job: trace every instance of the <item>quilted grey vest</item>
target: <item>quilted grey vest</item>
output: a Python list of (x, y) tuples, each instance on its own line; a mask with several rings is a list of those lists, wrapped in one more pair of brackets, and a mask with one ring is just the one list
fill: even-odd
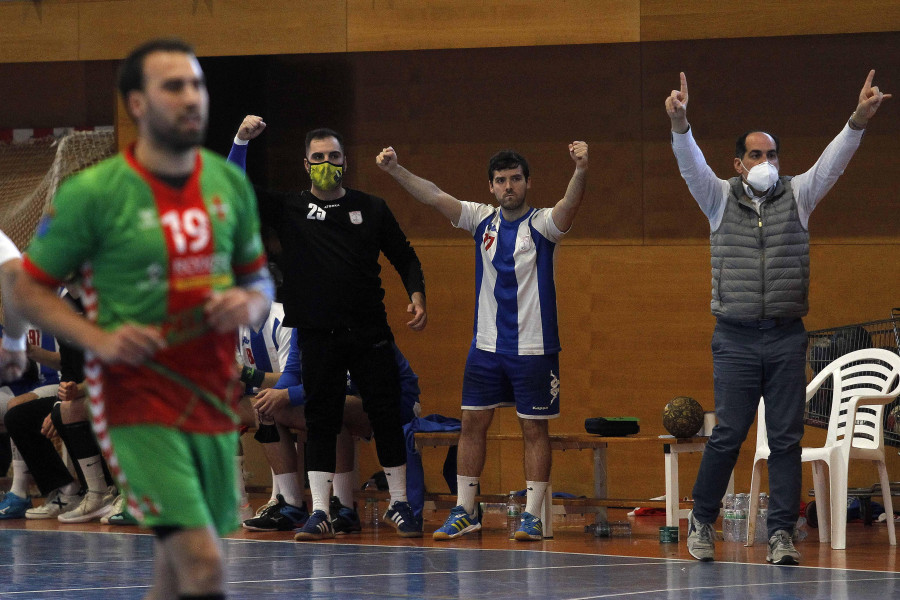
[(712, 292), (711, 311), (716, 316), (730, 320), (745, 321), (778, 318), (804, 317), (808, 312), (809, 268), (809, 234), (801, 223), (791, 184), (791, 176), (780, 177), (772, 196), (761, 203), (758, 215), (751, 201), (746, 198), (740, 176), (729, 179), (731, 190), (720, 226), (710, 236), (712, 275)]

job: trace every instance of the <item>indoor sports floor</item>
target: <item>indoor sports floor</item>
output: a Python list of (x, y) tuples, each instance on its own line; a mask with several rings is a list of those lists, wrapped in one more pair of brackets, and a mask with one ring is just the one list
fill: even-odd
[[(665, 522), (662, 517), (634, 518), (631, 538), (596, 539), (582, 532), (583, 523), (556, 526), (555, 539), (533, 544), (509, 542), (500, 526), (452, 542), (434, 543), (429, 536), (416, 540), (399, 539), (389, 527), (324, 542), (294, 543), (288, 533), (237, 533), (225, 541), (228, 567), (228, 597), (234, 599), (303, 598), (326, 599), (376, 598), (469, 599), (580, 599), (595, 598), (648, 599), (698, 598), (833, 599), (900, 598), (900, 576), (884, 523), (866, 527), (856, 522), (848, 526), (848, 550), (838, 552), (818, 543), (815, 529), (798, 547), (804, 557), (802, 567), (767, 566), (763, 544), (748, 549), (738, 544), (718, 542), (716, 563), (700, 563), (690, 558), (683, 544), (659, 544), (657, 528)], [(89, 524), (77, 526), (48, 522), (17, 520), (0, 522), (0, 599), (139, 599), (147, 592), (152, 570), (152, 538), (136, 528)], [(437, 520), (425, 522), (428, 533), (441, 523)]]

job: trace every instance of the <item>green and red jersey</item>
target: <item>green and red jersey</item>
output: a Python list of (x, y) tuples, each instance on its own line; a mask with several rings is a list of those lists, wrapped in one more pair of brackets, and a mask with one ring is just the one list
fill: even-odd
[[(51, 212), (42, 222), (24, 258), (24, 268), (38, 280), (54, 286), (76, 271), (91, 274), (89, 283), (97, 298), (97, 324), (108, 331), (128, 322), (160, 327), (169, 345), (151, 360), (189, 379), (193, 384), (232, 404), (237, 398), (234, 333), (216, 334), (206, 326), (202, 307), (213, 292), (233, 287), (236, 275), (254, 272), (265, 264), (255, 197), (244, 173), (210, 151), (199, 149), (194, 171), (181, 189), (171, 187), (136, 163), (132, 148), (64, 181), (56, 194)], [(178, 427), (186, 431), (216, 433), (234, 428), (228, 416), (178, 383), (145, 366), (106, 365), (103, 380), (109, 425), (152, 423)]]

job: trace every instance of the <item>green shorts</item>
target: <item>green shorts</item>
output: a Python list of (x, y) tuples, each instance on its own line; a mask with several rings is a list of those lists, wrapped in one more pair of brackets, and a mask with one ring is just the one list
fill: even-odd
[[(110, 427), (109, 431), (114, 453), (124, 477), (119, 477), (121, 486), (142, 514), (135, 515), (144, 527), (173, 526), (187, 528), (203, 528), (212, 525), (220, 535), (232, 532), (239, 526), (235, 458), (238, 436), (237, 432), (218, 434), (187, 433), (168, 427), (148, 424)], [(130, 510), (135, 510), (130, 501)]]

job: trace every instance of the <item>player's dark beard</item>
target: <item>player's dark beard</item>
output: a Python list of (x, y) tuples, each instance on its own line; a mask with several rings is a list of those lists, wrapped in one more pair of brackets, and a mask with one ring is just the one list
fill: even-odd
[(156, 142), (161, 145), (176, 153), (182, 153), (204, 143), (208, 121), (204, 118), (202, 126), (197, 130), (189, 130), (187, 131), (179, 129), (177, 125), (160, 124), (155, 120), (151, 118), (149, 121), (149, 128), (152, 135)]
[(206, 124), (202, 128), (196, 131), (181, 131), (173, 128), (154, 132), (157, 142), (175, 152), (184, 152), (204, 143), (206, 132)]

